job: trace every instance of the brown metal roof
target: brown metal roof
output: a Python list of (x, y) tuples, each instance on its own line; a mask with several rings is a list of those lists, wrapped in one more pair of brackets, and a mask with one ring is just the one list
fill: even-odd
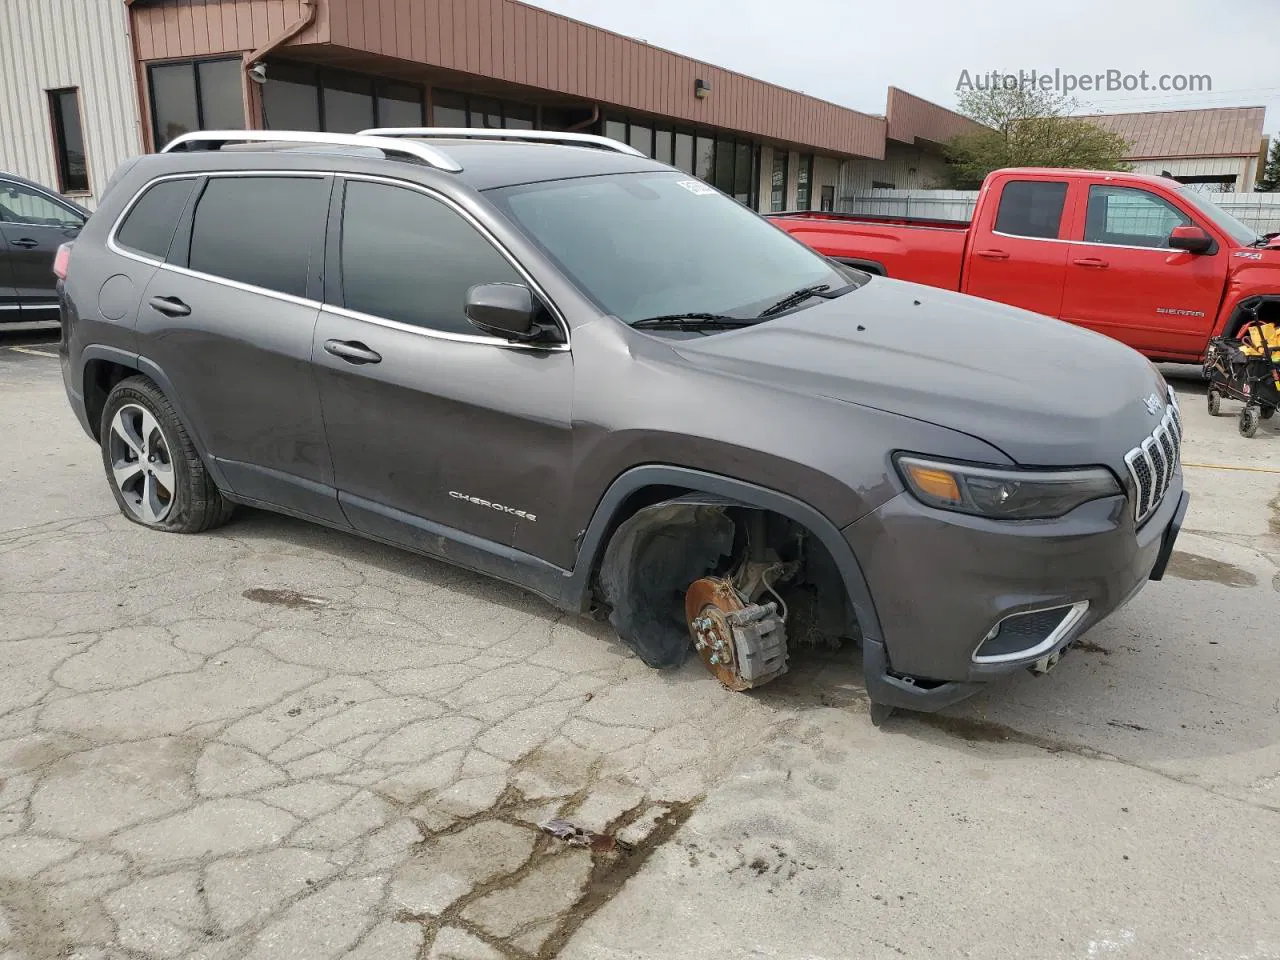
[[(417, 64), (544, 90), (586, 102), (750, 134), (768, 140), (814, 148), (830, 154), (884, 158), (886, 120), (681, 55), (514, 0), (319, 0), (316, 21), (281, 51), (313, 47), (318, 58), (344, 51), (397, 58), (401, 69)], [(144, 61), (253, 50), (266, 43), (298, 15), (302, 5), (296, 0), (153, 0), (131, 6), (139, 57)], [(708, 81), (712, 91), (704, 100), (694, 97), (697, 79)]]
[(1118, 114), (1091, 115), (1086, 118), (1122, 136), (1132, 145), (1126, 159), (1186, 158), (1197, 157), (1234, 157), (1253, 156), (1258, 153), (1265, 120), (1265, 106), (1225, 108)]
[(895, 87), (889, 86), (886, 114), (888, 138), (913, 146), (918, 139), (942, 144), (961, 134), (977, 132), (985, 129), (982, 125), (960, 114)]

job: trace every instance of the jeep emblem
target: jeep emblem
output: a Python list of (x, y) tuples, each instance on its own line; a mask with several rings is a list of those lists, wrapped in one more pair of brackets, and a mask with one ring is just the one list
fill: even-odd
[(1151, 415), (1156, 415), (1162, 407), (1161, 401), (1157, 394), (1153, 393), (1144, 400), (1145, 407)]

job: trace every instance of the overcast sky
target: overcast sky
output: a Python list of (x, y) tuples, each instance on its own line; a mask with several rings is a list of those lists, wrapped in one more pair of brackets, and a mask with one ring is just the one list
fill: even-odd
[(1275, 69), (1275, 45), (1280, 36), (1280, 0), (1233, 0), (1227, 4), (1198, 0), (1074, 0), (1070, 3), (997, 0), (649, 0), (533, 0), (539, 6), (703, 60), (870, 113), (884, 113), (886, 88), (891, 84), (947, 106), (954, 106), (957, 82), (963, 72), (1038, 70), (1091, 74), (1113, 69), (1134, 75), (1147, 69), (1155, 83), (1162, 74), (1209, 74), (1213, 82), (1211, 93), (1077, 93), (1084, 112), (1103, 112), (1219, 106), (1268, 105), (1266, 133), (1280, 132), (1280, 76)]

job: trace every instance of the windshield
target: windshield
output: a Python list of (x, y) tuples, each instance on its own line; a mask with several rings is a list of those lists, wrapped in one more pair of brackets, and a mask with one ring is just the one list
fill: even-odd
[(1221, 230), (1228, 234), (1233, 241), (1241, 245), (1252, 245), (1260, 238), (1256, 232), (1206, 198), (1200, 193), (1184, 185), (1178, 191), (1179, 196), (1206, 216)]
[(747, 318), (801, 288), (822, 284), (844, 288), (850, 280), (825, 259), (707, 184), (677, 172), (612, 175), (523, 185), (489, 191), (487, 196), (605, 311), (629, 323), (651, 317), (696, 312)]

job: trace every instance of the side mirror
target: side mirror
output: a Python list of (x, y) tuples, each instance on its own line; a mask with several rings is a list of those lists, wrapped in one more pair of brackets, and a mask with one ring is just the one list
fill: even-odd
[(536, 307), (532, 292), (526, 285), (512, 283), (487, 283), (473, 286), (466, 292), (465, 313), (471, 323), (485, 333), (513, 340), (522, 341), (536, 339), (541, 332), (534, 324)]
[(1208, 253), (1214, 246), (1214, 240), (1202, 227), (1191, 225), (1174, 227), (1168, 240), (1168, 246), (1172, 249), (1180, 250), (1193, 254), (1201, 254)]

